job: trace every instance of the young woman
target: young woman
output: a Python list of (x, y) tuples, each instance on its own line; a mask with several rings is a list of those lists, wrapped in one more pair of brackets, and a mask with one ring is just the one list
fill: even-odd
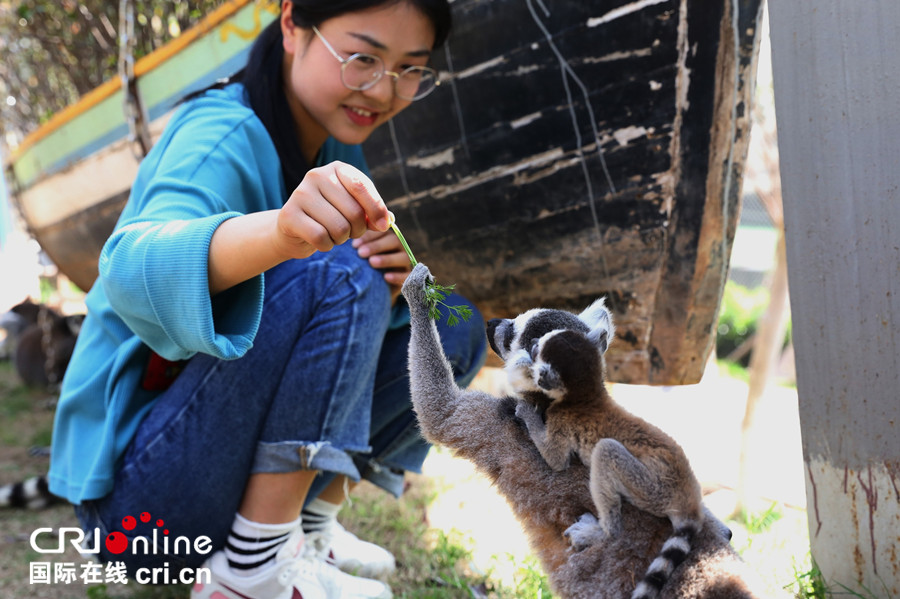
[[(87, 296), (88, 314), (64, 382), (54, 429), (50, 490), (72, 501), (85, 531), (99, 530), (101, 560), (125, 563), (130, 574), (147, 581), (147, 572), (164, 569), (154, 580), (179, 580), (183, 568), (209, 567), (212, 581), (194, 586), (193, 596), (206, 598), (389, 597), (389, 588), (381, 582), (340, 572), (336, 565), (375, 578), (394, 568), (388, 552), (345, 532), (334, 518), (347, 491), (362, 477), (399, 496), (405, 470), (419, 470), (428, 448), (418, 433), (409, 398), (407, 372), (408, 316), (398, 292), (408, 273), (408, 259), (388, 226), (392, 217), (368, 176), (359, 145), (375, 128), (433, 90), (435, 75), (426, 62), (448, 33), (451, 17), (446, 0), (283, 1), (280, 18), (263, 31), (253, 48), (246, 68), (228, 83), (195, 95), (180, 107), (140, 169), (128, 203), (100, 258), (100, 277)], [(471, 381), (486, 356), (482, 323), (478, 314), (467, 323), (452, 328), (438, 325), (461, 384)], [(136, 537), (156, 538), (156, 547), (134, 542)]]

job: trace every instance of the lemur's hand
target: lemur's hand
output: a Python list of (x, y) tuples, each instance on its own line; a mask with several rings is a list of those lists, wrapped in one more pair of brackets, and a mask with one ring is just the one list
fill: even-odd
[(434, 280), (427, 266), (419, 261), (413, 269), (406, 279), (402, 287), (402, 292), (408, 303), (411, 309), (419, 308), (427, 310), (425, 291), (425, 287), (427, 283)]
[(508, 357), (507, 361), (504, 367), (508, 381), (512, 389), (513, 394), (520, 397), (526, 392), (530, 391), (541, 392), (541, 390), (536, 384), (533, 378), (532, 373), (533, 362), (529, 352), (524, 349), (519, 349)]
[(527, 428), (533, 437), (544, 432), (546, 427), (541, 416), (538, 412), (536, 407), (523, 401), (519, 401), (516, 406), (515, 415), (525, 423)]

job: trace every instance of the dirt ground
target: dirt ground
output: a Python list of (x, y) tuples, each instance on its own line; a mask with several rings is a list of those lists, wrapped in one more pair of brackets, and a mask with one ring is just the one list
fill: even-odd
[[(740, 449), (740, 430), (747, 390), (746, 383), (720, 375), (713, 366), (698, 385), (676, 387), (612, 386), (612, 395), (630, 410), (665, 429), (683, 445), (704, 488), (709, 492), (705, 501), (720, 518), (727, 519), (734, 507)], [(805, 501), (796, 390), (773, 385), (763, 399), (759, 421), (763, 423), (750, 461), (756, 509), (761, 512), (776, 504), (782, 517), (766, 535), (754, 536), (735, 525), (735, 545), (773, 588), (787, 585), (807, 554)], [(469, 463), (453, 457), (445, 450), (432, 451), (425, 465), (425, 475), (435, 481), (440, 491), (428, 507), (427, 518), (431, 527), (458, 533), (472, 547), (472, 567), (505, 581), (514, 577), (517, 565), (527, 560), (530, 554), (524, 535), (503, 500)], [(47, 394), (18, 388), (9, 363), (0, 363), (0, 485), (46, 471), (48, 458), (29, 454), (28, 447), (48, 442), (53, 413)], [(84, 585), (29, 585), (30, 563), (45, 559), (30, 548), (29, 537), (36, 528), (78, 525), (69, 505), (38, 511), (0, 510), (0, 598), (64, 598), (85, 596)], [(474, 383), (488, 392), (503, 393), (502, 372), (487, 368)], [(113, 584), (105, 597), (133, 597), (133, 588)], [(70, 549), (65, 554), (52, 556), (52, 561), (82, 563), (86, 560)]]

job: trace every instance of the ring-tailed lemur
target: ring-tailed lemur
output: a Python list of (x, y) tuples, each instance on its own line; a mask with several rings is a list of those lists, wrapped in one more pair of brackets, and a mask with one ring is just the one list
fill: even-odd
[[(5, 345), (6, 357), (13, 360), (17, 374), (24, 384), (35, 387), (49, 389), (60, 383), (68, 363), (84, 317), (80, 314), (64, 316), (50, 307), (26, 300), (0, 315), (0, 328), (6, 329)], [(47, 475), (40, 475), (0, 486), (0, 508), (16, 508), (39, 509), (65, 501), (49, 492)], [(31, 455), (46, 455), (45, 447), (28, 450)]]
[[(451, 364), (443, 352), (437, 327), (429, 317), (424, 288), (431, 275), (426, 265), (416, 265), (402, 288), (411, 313), (411, 336), (409, 352), (411, 395), (422, 435), (433, 443), (447, 446), (458, 456), (471, 461), (505, 498), (528, 536), (532, 548), (547, 575), (555, 594), (565, 599), (620, 599), (631, 594), (672, 531), (670, 522), (639, 509), (627, 502), (621, 504), (621, 533), (574, 552), (564, 534), (584, 514), (595, 510), (589, 487), (590, 470), (577, 459), (563, 470), (552, 469), (535, 446), (523, 421), (514, 414), (520, 400), (511, 396), (497, 397), (481, 391), (461, 389), (455, 383)], [(662, 587), (659, 599), (748, 599), (767, 595), (758, 580), (729, 544), (730, 530), (708, 511), (693, 541), (694, 548)], [(493, 326), (495, 345), (510, 345), (521, 329)], [(553, 329), (570, 328), (587, 333), (590, 329), (570, 313), (559, 326), (551, 324), (540, 336)], [(538, 318), (522, 318), (534, 326), (551, 315), (545, 312)], [(552, 399), (544, 395), (547, 407)]]
[(16, 508), (39, 509), (65, 501), (49, 492), (46, 475), (38, 475), (24, 480), (0, 486), (0, 508)]
[(0, 326), (5, 332), (0, 353), (13, 361), (16, 371), (22, 382), (30, 386), (52, 390), (57, 388), (62, 379), (73, 351), (76, 339), (79, 334), (84, 315), (64, 315), (48, 306), (26, 300), (0, 315)]
[(681, 447), (660, 429), (633, 415), (615, 403), (605, 387), (604, 354), (615, 335), (612, 318), (601, 298), (577, 316), (563, 311), (542, 309), (529, 311), (513, 320), (494, 320), (488, 324), (488, 337), (493, 349), (505, 360), (505, 369), (514, 393), (522, 398), (515, 413), (525, 422), (531, 437), (543, 457), (554, 471), (566, 468), (573, 453), (590, 469), (590, 488), (598, 516), (587, 513), (565, 532), (576, 550), (600, 542), (609, 536), (621, 533), (621, 498), (644, 511), (670, 520), (674, 530), (632, 594), (632, 599), (655, 598), (673, 571), (688, 556), (693, 538), (702, 527), (704, 516), (700, 486)]

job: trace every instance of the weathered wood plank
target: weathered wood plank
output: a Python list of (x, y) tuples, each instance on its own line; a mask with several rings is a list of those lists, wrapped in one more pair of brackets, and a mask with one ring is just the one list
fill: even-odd
[(455, 282), (489, 317), (507, 316), (538, 305), (580, 309), (598, 295), (609, 295), (621, 338), (610, 351), (610, 378), (621, 382), (682, 383), (698, 381), (714, 338), (714, 327), (739, 207), (740, 176), (748, 137), (747, 105), (753, 76), (759, 1), (557, 1), (470, 0), (454, 3), (456, 30), (437, 66), (451, 75), (439, 91), (406, 111), (367, 142), (366, 153), (375, 178), (420, 258), (445, 282)]

